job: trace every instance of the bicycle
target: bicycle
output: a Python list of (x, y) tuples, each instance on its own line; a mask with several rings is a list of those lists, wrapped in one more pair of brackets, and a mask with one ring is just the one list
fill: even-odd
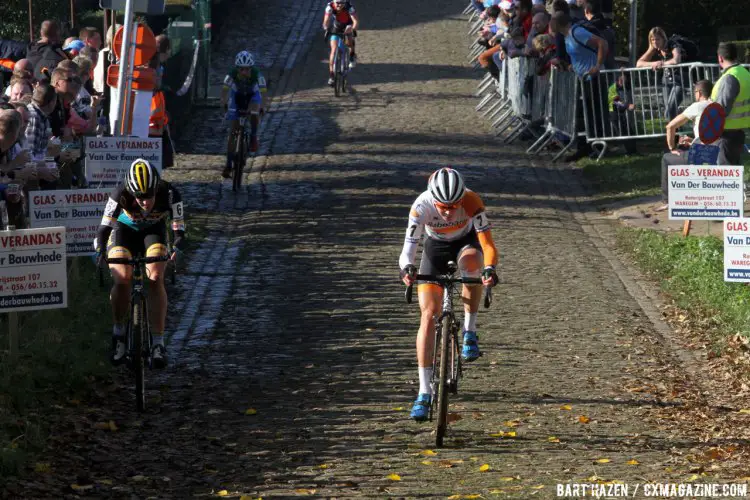
[(108, 264), (120, 264), (133, 266), (133, 274), (131, 290), (131, 312), (126, 331), (127, 364), (135, 371), (136, 407), (138, 412), (144, 412), (146, 403), (145, 398), (145, 368), (147, 364), (151, 369), (151, 354), (152, 346), (148, 310), (143, 278), (144, 274), (143, 268), (146, 264), (170, 261), (170, 255), (155, 257), (115, 258), (105, 258), (104, 261)]
[(347, 91), (347, 77), (349, 70), (349, 60), (350, 54), (349, 47), (345, 44), (344, 37), (351, 35), (338, 35), (337, 45), (337, 49), (334, 54), (334, 91), (336, 98)]
[(247, 158), (247, 147), (249, 140), (249, 131), (247, 125), (247, 116), (239, 116), (239, 125), (236, 129), (232, 131), (232, 142), (234, 145), (234, 151), (232, 165), (232, 178), (233, 180), (232, 189), (235, 193), (240, 189), (242, 182), (242, 177)]
[[(442, 275), (427, 275), (417, 274), (415, 280), (434, 282), (444, 288), (442, 314), (436, 320), (433, 354), (433, 375), (430, 383), (433, 394), (437, 394), (436, 447), (442, 447), (448, 424), (448, 406), (449, 394), (457, 394), (459, 380), (462, 375), (462, 368), (460, 348), (458, 334), (461, 330), (461, 326), (457, 320), (453, 311), (453, 296), (457, 284), (482, 284), (482, 280), (477, 278), (454, 277), (457, 267), (456, 262), (450, 261), (447, 266), (449, 273)], [(491, 287), (485, 287), (484, 307), (488, 309), (492, 301)], [(406, 303), (412, 303), (413, 285), (408, 285), (405, 293)], [(433, 410), (436, 405), (431, 405), (429, 419), (433, 422)]]

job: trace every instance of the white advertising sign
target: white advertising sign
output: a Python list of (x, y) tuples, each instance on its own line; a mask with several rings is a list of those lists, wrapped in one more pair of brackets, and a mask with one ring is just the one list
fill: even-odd
[(86, 177), (91, 187), (98, 187), (102, 185), (113, 185), (121, 182), (132, 162), (138, 158), (147, 159), (160, 173), (162, 165), (162, 138), (104, 137), (91, 137), (86, 139), (85, 160)]
[(64, 226), (66, 229), (67, 257), (94, 255), (93, 243), (105, 209), (111, 190), (110, 188), (99, 189), (40, 191), (30, 192), (29, 205), (29, 216), (32, 228)]
[(743, 216), (743, 170), (744, 166), (706, 166), (685, 165), (668, 167), (669, 220), (688, 220), (693, 219), (716, 220)]
[(740, 219), (732, 219), (724, 221), (724, 281), (733, 282), (750, 282), (750, 218), (742, 218)]
[(66, 236), (64, 226), (52, 228), (0, 231), (0, 312), (23, 311), (59, 308), (67, 308)]

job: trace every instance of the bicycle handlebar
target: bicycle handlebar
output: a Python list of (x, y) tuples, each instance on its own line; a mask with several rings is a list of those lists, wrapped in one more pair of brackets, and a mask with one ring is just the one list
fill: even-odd
[(147, 264), (159, 262), (164, 262), (169, 261), (171, 257), (169, 254), (165, 256), (148, 257), (122, 258), (109, 258), (105, 257), (105, 261), (109, 264), (119, 264), (130, 265), (134, 266), (142, 263)]
[[(447, 275), (427, 275), (417, 274), (414, 280), (433, 281), (441, 285), (452, 283), (473, 284), (483, 284), (482, 279), (478, 278), (455, 277)], [(485, 286), (484, 308), (489, 308), (492, 302), (492, 287)], [(405, 293), (405, 298), (407, 303), (412, 303), (413, 291), (413, 285), (407, 285)]]

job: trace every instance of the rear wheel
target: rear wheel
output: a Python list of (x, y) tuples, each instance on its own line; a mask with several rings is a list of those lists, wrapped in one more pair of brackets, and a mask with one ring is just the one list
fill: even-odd
[(439, 371), (437, 387), (437, 414), (436, 437), (436, 447), (443, 447), (443, 440), (447, 430), (448, 418), (449, 385), (448, 380), (450, 374), (451, 358), (451, 354), (449, 349), (451, 340), (451, 320), (449, 316), (445, 316), (441, 322), (439, 364)]
[(136, 380), (135, 385), (137, 411), (142, 413), (145, 409), (145, 362), (147, 358), (146, 348), (147, 342), (145, 342), (148, 331), (144, 299), (140, 298), (133, 306), (133, 311), (131, 325), (131, 333), (133, 341), (133, 365)]
[(337, 98), (340, 94), (339, 86), (339, 82), (341, 77), (340, 66), (340, 50), (337, 48), (334, 55), (334, 62), (333, 66), (334, 74), (334, 93)]

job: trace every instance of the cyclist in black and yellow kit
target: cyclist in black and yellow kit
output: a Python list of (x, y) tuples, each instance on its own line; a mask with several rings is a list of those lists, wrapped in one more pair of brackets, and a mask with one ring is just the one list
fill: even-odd
[[(164, 256), (168, 255), (166, 219), (171, 218), (174, 235), (172, 260), (182, 249), (185, 239), (184, 207), (179, 192), (167, 182), (160, 179), (157, 171), (147, 160), (137, 159), (132, 163), (124, 183), (117, 186), (110, 195), (94, 245), (98, 259), (102, 256), (105, 243), (108, 258), (131, 258), (138, 255), (149, 257)], [(167, 307), (167, 298), (164, 282), (166, 262), (146, 264), (149, 294), (148, 305), (153, 342), (152, 361), (154, 368), (164, 368), (167, 364), (167, 354), (164, 342), (164, 336)], [(110, 269), (114, 282), (110, 295), (114, 318), (112, 363), (119, 364), (125, 360), (126, 350), (125, 338), (132, 278), (132, 267), (121, 264), (110, 264)]]

